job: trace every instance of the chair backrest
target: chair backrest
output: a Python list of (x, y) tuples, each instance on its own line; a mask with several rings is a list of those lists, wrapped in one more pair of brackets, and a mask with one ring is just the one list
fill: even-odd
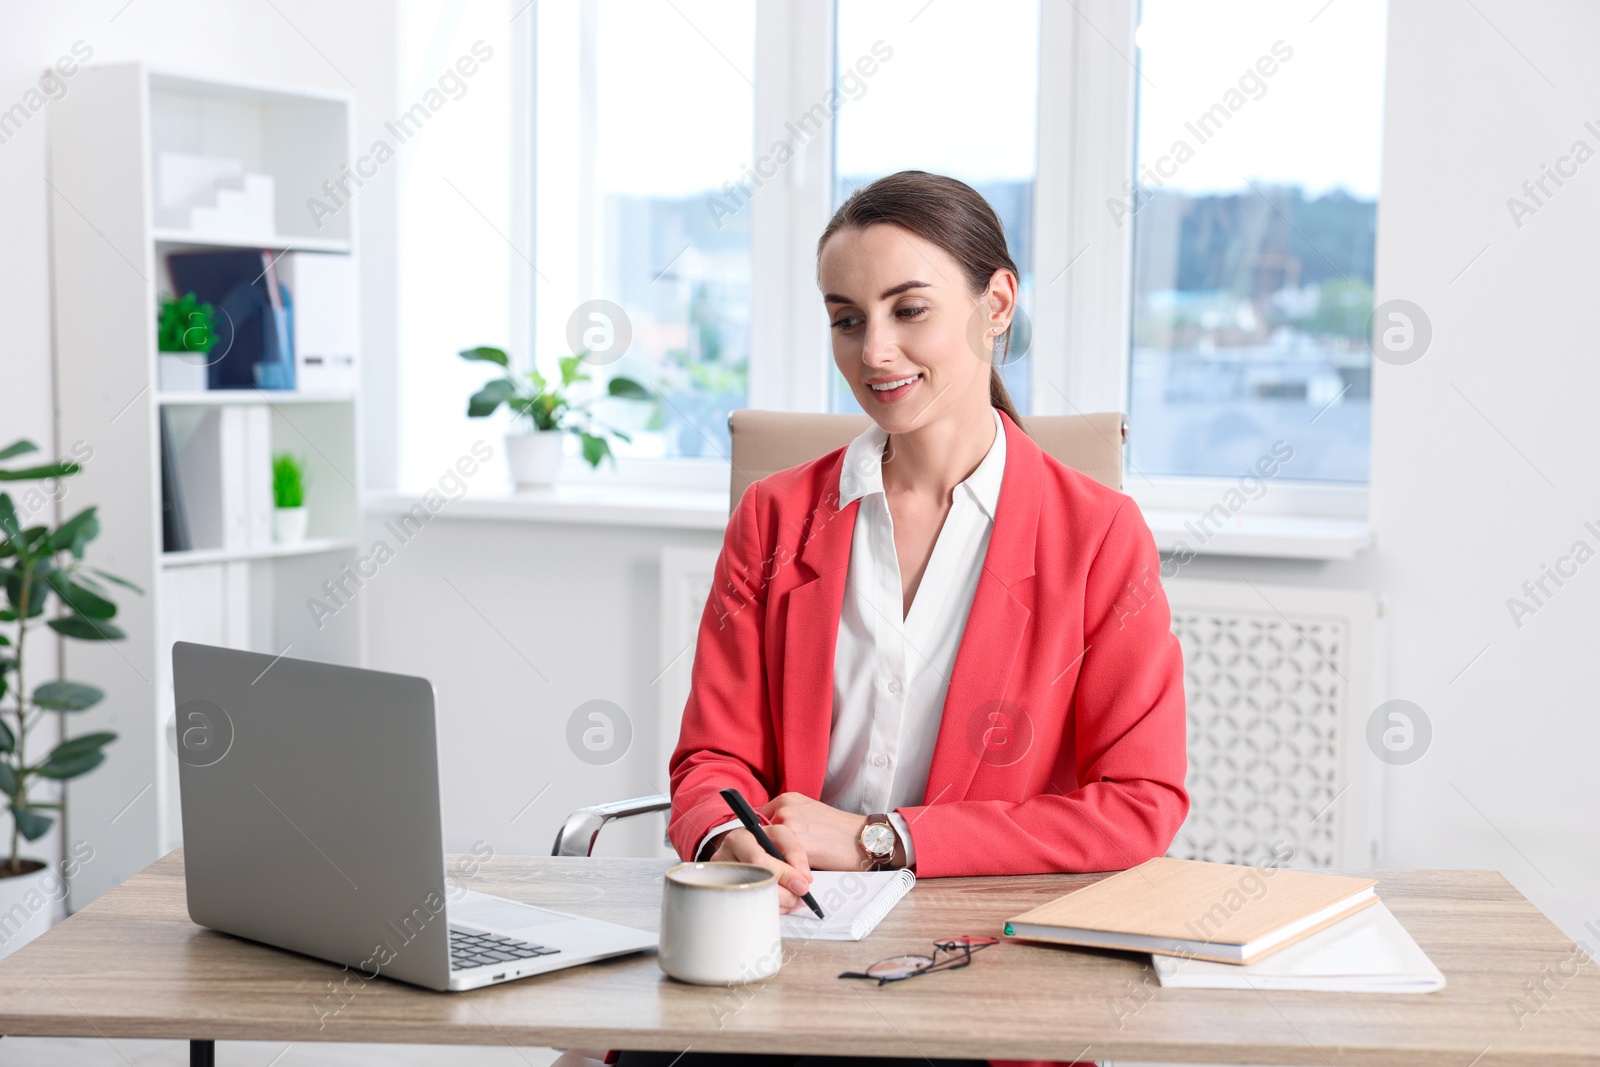
[[(732, 449), (730, 508), (735, 507), (748, 485), (754, 480), (800, 464), (848, 444), (871, 423), (867, 414), (811, 414), (740, 408), (728, 415)], [(1043, 450), (1065, 465), (1074, 468), (1112, 488), (1121, 490), (1126, 420), (1120, 412), (1025, 417), (1021, 423)]]

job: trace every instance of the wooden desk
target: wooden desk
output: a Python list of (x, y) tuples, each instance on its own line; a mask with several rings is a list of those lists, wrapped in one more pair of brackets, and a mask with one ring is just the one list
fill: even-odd
[[(336, 999), (332, 984), (346, 975), (336, 967), (198, 928), (186, 916), (181, 853), (172, 853), (0, 964), (0, 1033), (11, 1035), (424, 1043), (731, 1051), (809, 1051), (894, 1056), (1160, 1060), (1178, 1062), (1439, 1067), (1600, 1063), (1600, 970), (1498, 873), (1483, 871), (1375, 871), (1380, 895), (1448, 978), (1446, 990), (1426, 995), (1276, 993), (1160, 989), (1144, 955), (1009, 943), (986, 949), (966, 968), (880, 987), (835, 976), (892, 954), (925, 950), (936, 936), (998, 933), (1003, 919), (1104, 875), (924, 880), (865, 942), (785, 942), (791, 955), (775, 978), (748, 987), (708, 988), (679, 984), (662, 975), (653, 955), (636, 955), (462, 994), (434, 993), (350, 973), (348, 992)], [(655, 930), (663, 860), (497, 857), (482, 866), (473, 888)], [(1508, 1003), (1542, 980), (1544, 1007), (1517, 1025)]]

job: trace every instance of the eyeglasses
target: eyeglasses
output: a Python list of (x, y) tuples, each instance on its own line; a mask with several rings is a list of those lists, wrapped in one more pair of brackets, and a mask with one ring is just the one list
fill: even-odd
[(983, 937), (956, 937), (934, 941), (934, 955), (900, 955), (881, 960), (869, 966), (862, 972), (843, 972), (837, 977), (875, 979), (880, 987), (884, 984), (937, 970), (957, 969), (969, 965), (974, 952), (998, 943), (998, 939)]

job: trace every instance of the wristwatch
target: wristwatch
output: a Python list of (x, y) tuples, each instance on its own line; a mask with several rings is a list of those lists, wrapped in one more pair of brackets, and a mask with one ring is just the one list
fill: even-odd
[(871, 869), (880, 870), (887, 868), (891, 865), (897, 844), (897, 835), (886, 813), (876, 813), (867, 816), (867, 822), (859, 836), (859, 840), (868, 857)]

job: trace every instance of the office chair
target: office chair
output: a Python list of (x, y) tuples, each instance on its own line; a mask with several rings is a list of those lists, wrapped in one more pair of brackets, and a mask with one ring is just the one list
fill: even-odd
[[(871, 424), (866, 414), (814, 414), (744, 409), (730, 413), (728, 420), (732, 449), (730, 488), (730, 511), (753, 481), (843, 447)], [(1023, 424), (1041, 448), (1059, 461), (1114, 489), (1121, 490), (1127, 421), (1119, 412), (1062, 416), (1024, 417)], [(551, 854), (557, 856), (590, 856), (601, 829), (612, 821), (670, 809), (670, 795), (659, 793), (583, 807), (572, 813), (559, 830)]]

